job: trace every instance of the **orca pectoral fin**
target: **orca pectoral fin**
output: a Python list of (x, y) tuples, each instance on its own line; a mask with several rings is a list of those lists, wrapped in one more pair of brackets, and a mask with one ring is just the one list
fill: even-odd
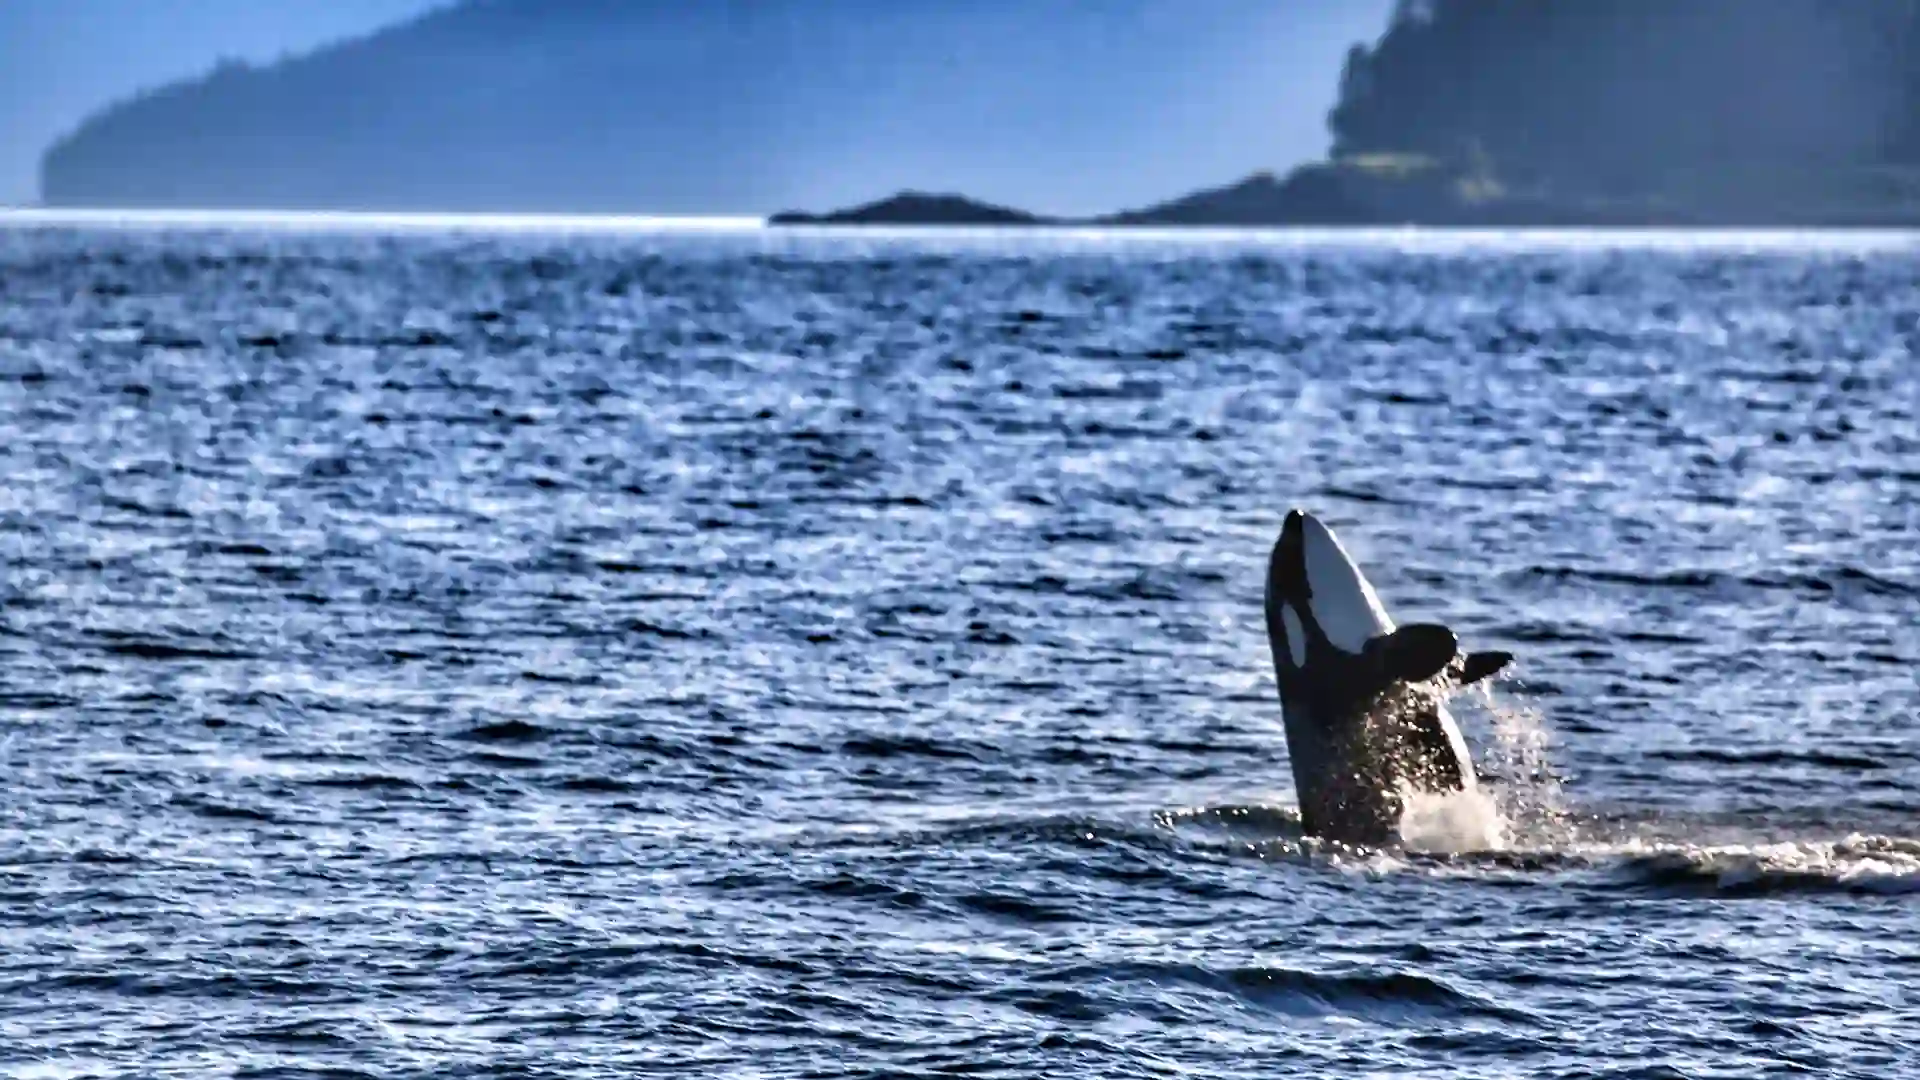
[(1478, 651), (1466, 655), (1463, 662), (1463, 668), (1459, 680), (1459, 685), (1467, 685), (1494, 675), (1513, 660), (1512, 654), (1502, 651)]
[(1449, 628), (1438, 624), (1411, 624), (1369, 641), (1369, 651), (1376, 651), (1384, 674), (1391, 678), (1411, 683), (1423, 682), (1435, 678), (1452, 663), (1458, 652), (1457, 638)]

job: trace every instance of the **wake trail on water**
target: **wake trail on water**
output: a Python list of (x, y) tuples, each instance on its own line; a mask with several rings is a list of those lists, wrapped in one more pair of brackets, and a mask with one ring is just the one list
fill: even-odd
[(1749, 896), (1803, 892), (1920, 894), (1920, 841), (1890, 824), (1882, 832), (1760, 815), (1695, 814), (1584, 806), (1570, 796), (1551, 761), (1553, 738), (1540, 711), (1478, 686), (1450, 700), (1464, 726), (1473, 732), (1481, 783), (1476, 791), (1439, 794), (1404, 790), (1397, 842), (1378, 848), (1346, 845), (1307, 835), (1297, 808), (1283, 801), (1148, 808), (1122, 798), (1106, 806), (998, 803), (917, 810), (912, 824), (899, 820), (852, 833), (834, 828), (793, 841), (808, 846), (1009, 850), (1026, 846), (1060, 847), (1069, 866), (1085, 862), (1088, 850), (1131, 851), (1151, 861), (1193, 855), (1210, 864), (1221, 856), (1377, 877), (1408, 874), (1475, 879), (1575, 881), (1588, 888), (1690, 895)]
[(1476, 687), (1453, 699), (1484, 722), (1483, 786), (1480, 791), (1439, 794), (1405, 791), (1399, 829), (1401, 854), (1411, 857), (1452, 856), (1497, 867), (1598, 869), (1618, 885), (1742, 895), (1803, 891), (1920, 893), (1920, 839), (1852, 832), (1840, 837), (1765, 838), (1670, 816), (1648, 821), (1606, 821), (1576, 813), (1549, 758), (1550, 733), (1539, 710), (1503, 699), (1490, 687)]
[(1920, 839), (1855, 831), (1842, 834), (1781, 836), (1778, 822), (1733, 827), (1671, 814), (1637, 820), (1583, 813), (1572, 803), (1550, 761), (1550, 733), (1539, 710), (1503, 699), (1489, 688), (1474, 688), (1451, 702), (1482, 731), (1482, 785), (1478, 791), (1444, 794), (1405, 790), (1397, 844), (1379, 850), (1349, 849), (1303, 836), (1296, 811), (1277, 807), (1220, 807), (1159, 816), (1165, 826), (1224, 830), (1262, 859), (1299, 857), (1347, 870), (1485, 875), (1577, 873), (1600, 887), (1743, 896), (1799, 892), (1920, 893)]

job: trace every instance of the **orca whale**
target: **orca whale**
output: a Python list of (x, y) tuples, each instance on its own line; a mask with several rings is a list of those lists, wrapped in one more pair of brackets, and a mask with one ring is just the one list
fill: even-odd
[(1327, 526), (1296, 508), (1288, 514), (1270, 556), (1265, 591), (1265, 616), (1304, 831), (1327, 840), (1380, 846), (1394, 839), (1407, 793), (1477, 791), (1478, 782), (1468, 748), (1444, 702), (1449, 689), (1489, 677), (1512, 660), (1509, 653), (1490, 651), (1461, 654), (1455, 634), (1442, 624), (1414, 624), (1396, 628), (1367, 579)]

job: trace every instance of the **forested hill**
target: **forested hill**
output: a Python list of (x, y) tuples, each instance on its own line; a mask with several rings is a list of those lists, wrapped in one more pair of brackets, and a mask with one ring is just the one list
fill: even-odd
[[(851, 201), (898, 187), (935, 186), (1053, 211), (1082, 212), (1149, 199), (1259, 167), (1272, 159), (1298, 11), (1266, 0), (1100, 0), (471, 0), (361, 39), (259, 68), (234, 64), (104, 110), (53, 148), (43, 162), (42, 198), (53, 204), (171, 205), (735, 214)], [(1330, 77), (1317, 93), (1331, 101)]]
[[(1400, 0), (1386, 25), (1357, 32), (1334, 98), (1335, 45), (1319, 44), (1332, 155), (1277, 178), (1275, 126), (1305, 91), (1293, 65), (1305, 27), (1330, 25), (1315, 5), (1238, 0), (468, 0), (380, 33), (260, 68), (231, 65), (102, 111), (47, 154), (42, 195), (51, 204), (742, 214), (869, 203), (889, 191), (956, 191), (977, 205), (1128, 224), (1909, 224), (1920, 220), (1920, 0)], [(906, 199), (841, 216), (955, 215), (957, 203)]]
[(1608, 0), (1590, 3), (1547, 0), (1401, 0), (1389, 29), (1376, 43), (1351, 50), (1330, 124), (1336, 158), (1427, 158), (1476, 175), (1504, 189), (1555, 197), (1651, 198), (1702, 209), (1807, 196), (1867, 207), (1907, 196), (1908, 171), (1920, 165), (1920, 4), (1910, 0)]

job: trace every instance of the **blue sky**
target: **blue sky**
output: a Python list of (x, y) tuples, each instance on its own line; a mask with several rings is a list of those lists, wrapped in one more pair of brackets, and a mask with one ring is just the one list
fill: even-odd
[[(38, 159), (47, 146), (97, 108), (143, 89), (205, 71), (225, 56), (263, 63), (289, 52), (303, 52), (340, 37), (358, 35), (446, 4), (450, 0), (0, 0), (0, 206), (36, 200)], [(1391, 0), (1272, 0), (1290, 24), (1285, 72), (1249, 73), (1249, 93), (1264, 111), (1281, 102), (1282, 115), (1266, 119), (1269, 149), (1280, 162), (1313, 158), (1325, 152), (1325, 122), (1346, 45), (1375, 37), (1385, 26)], [(1208, 0), (1165, 0), (1169, 3), (1204, 3)]]

